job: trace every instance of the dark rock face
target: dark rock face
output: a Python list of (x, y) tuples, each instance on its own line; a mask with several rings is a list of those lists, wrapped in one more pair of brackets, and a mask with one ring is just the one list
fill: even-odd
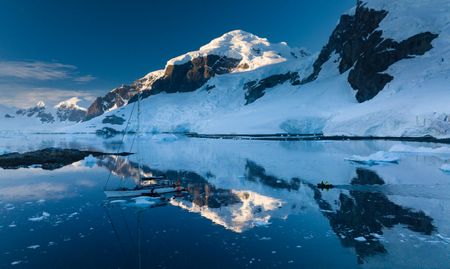
[(359, 102), (363, 102), (369, 100), (378, 94), (384, 87), (389, 82), (394, 78), (391, 75), (384, 73), (391, 65), (400, 60), (410, 58), (414, 55), (422, 55), (432, 48), (431, 42), (439, 35), (427, 32), (419, 33), (401, 42), (397, 42), (391, 39), (383, 39), (381, 30), (376, 30), (381, 22), (389, 12), (382, 10), (375, 10), (367, 8), (361, 1), (358, 1), (356, 10), (354, 15), (345, 15), (341, 16), (340, 21), (330, 37), (328, 42), (322, 49), (317, 60), (313, 66), (313, 73), (301, 82), (304, 83), (311, 82), (317, 78), (322, 68), (323, 64), (329, 60), (333, 52), (340, 56), (338, 69), (341, 74), (349, 70), (348, 80), (353, 89), (357, 90), (356, 97)]
[(244, 89), (247, 91), (245, 97), (246, 101), (246, 105), (253, 103), (253, 102), (264, 95), (266, 89), (271, 88), (284, 83), (289, 80), (292, 85), (300, 85), (299, 74), (296, 72), (288, 72), (284, 74), (279, 74), (273, 75), (258, 81), (250, 81), (244, 85)]
[(43, 106), (37, 106), (27, 109), (20, 109), (16, 111), (16, 114), (19, 115), (30, 117), (36, 116), (35, 117), (39, 118), (42, 123), (53, 123), (55, 120), (52, 114), (48, 112), (45, 111), (45, 107)]
[(112, 124), (115, 125), (121, 125), (126, 121), (123, 118), (115, 115), (109, 115), (111, 116), (106, 116), (102, 121), (102, 123)]
[[(40, 150), (23, 153), (19, 153), (17, 152), (0, 155), (0, 167), (4, 169), (14, 169), (33, 166), (37, 166), (47, 170), (54, 170), (81, 160), (90, 155), (96, 156), (109, 155), (112, 154), (92, 151), (82, 151), (74, 149), (47, 148)], [(119, 153), (116, 155), (124, 156), (129, 155), (128, 153)]]
[(132, 86), (123, 85), (111, 91), (102, 97), (98, 97), (88, 109), (85, 120), (88, 120), (103, 114), (106, 111), (114, 107), (114, 106), (119, 107), (125, 105), (130, 98), (135, 95), (135, 90)]
[(86, 115), (87, 112), (84, 110), (82, 110), (74, 108), (59, 108), (58, 110), (57, 108), (56, 114), (59, 120), (61, 121), (65, 121), (80, 122), (85, 119)]
[[(238, 59), (229, 58), (216, 55), (208, 55), (206, 56), (196, 58), (186, 63), (179, 65), (170, 65), (166, 67), (164, 76), (156, 80), (152, 85), (151, 90), (146, 90), (141, 94), (142, 98), (145, 98), (149, 96), (163, 92), (169, 93), (186, 92), (194, 91), (202, 86), (212, 77), (216, 75), (225, 74), (230, 72), (239, 65), (240, 60)], [(130, 103), (137, 101), (137, 95), (130, 100)]]

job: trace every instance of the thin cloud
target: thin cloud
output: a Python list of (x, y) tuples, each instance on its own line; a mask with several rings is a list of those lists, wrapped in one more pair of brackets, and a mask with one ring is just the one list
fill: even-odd
[(27, 108), (33, 106), (40, 101), (44, 101), (49, 106), (53, 106), (64, 100), (74, 97), (78, 97), (81, 101), (80, 106), (87, 106), (94, 101), (96, 97), (102, 95), (103, 90), (92, 90), (86, 91), (74, 89), (66, 88), (38, 87), (16, 84), (0, 84), (0, 90), (1, 96), (0, 101), (0, 105), (8, 106), (12, 106), (20, 108)]
[(84, 83), (92, 81), (96, 79), (94, 76), (90, 75), (87, 75), (83, 76), (77, 77), (73, 79), (75, 82)]
[(53, 62), (31, 61), (0, 61), (0, 78), (12, 78), (22, 80), (38, 80), (43, 81), (56, 80), (69, 79), (78, 82), (83, 83), (92, 81), (95, 77), (91, 75), (78, 76), (77, 71), (77, 67), (73, 65), (59, 63)]

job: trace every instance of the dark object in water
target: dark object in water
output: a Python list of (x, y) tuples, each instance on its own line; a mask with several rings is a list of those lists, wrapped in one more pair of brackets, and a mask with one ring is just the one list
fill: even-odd
[(334, 188), (334, 185), (330, 183), (321, 181), (321, 182), (317, 184), (317, 187), (322, 190), (328, 190)]
[(123, 156), (130, 155), (130, 153), (117, 153), (117, 154), (92, 151), (83, 151), (75, 149), (48, 148), (39, 150), (22, 153), (15, 152), (2, 155), (0, 155), (0, 167), (4, 169), (10, 169), (27, 168), (33, 166), (37, 166), (46, 170), (54, 170), (81, 160), (90, 155), (95, 157), (109, 155), (116, 155)]

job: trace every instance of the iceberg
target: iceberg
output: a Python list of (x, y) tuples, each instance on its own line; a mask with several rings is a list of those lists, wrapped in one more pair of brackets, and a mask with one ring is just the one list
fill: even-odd
[(400, 159), (398, 156), (392, 153), (381, 151), (375, 153), (368, 156), (353, 155), (348, 158), (345, 159), (345, 160), (357, 163), (369, 165), (374, 165), (384, 163), (397, 163)]

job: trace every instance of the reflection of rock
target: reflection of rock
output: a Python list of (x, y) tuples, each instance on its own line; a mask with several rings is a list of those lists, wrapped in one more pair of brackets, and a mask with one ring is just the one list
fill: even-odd
[(250, 181), (259, 182), (263, 184), (274, 188), (281, 189), (294, 190), (298, 190), (300, 186), (300, 179), (294, 178), (289, 182), (286, 181), (267, 174), (264, 168), (253, 162), (247, 159), (245, 174), (246, 179)]
[[(329, 219), (330, 224), (333, 230), (339, 237), (343, 246), (355, 248), (358, 256), (358, 262), (363, 263), (365, 258), (373, 255), (386, 253), (386, 250), (382, 243), (377, 238), (382, 235), (384, 228), (392, 228), (396, 225), (401, 224), (413, 231), (427, 235), (430, 235), (435, 229), (432, 223), (433, 220), (422, 212), (417, 212), (398, 205), (390, 201), (384, 194), (377, 192), (372, 192), (350, 191), (348, 195), (340, 192), (338, 203), (341, 206), (335, 211), (332, 210), (332, 206), (322, 198), (322, 194), (314, 185), (308, 184), (314, 191), (314, 198), (325, 216)], [(358, 168), (356, 178), (352, 179), (352, 184), (366, 185), (379, 184), (384, 184), (384, 181), (374, 172), (366, 169)]]
[[(43, 169), (50, 170), (57, 169), (81, 160), (90, 155), (97, 156), (108, 155), (108, 153), (97, 152), (93, 151), (82, 151), (74, 149), (47, 148), (40, 150), (23, 153), (19, 153), (17, 152), (5, 154), (0, 156), (0, 166), (4, 169), (15, 169), (23, 167), (38, 166)], [(119, 153), (116, 155), (126, 155), (126, 153)]]

